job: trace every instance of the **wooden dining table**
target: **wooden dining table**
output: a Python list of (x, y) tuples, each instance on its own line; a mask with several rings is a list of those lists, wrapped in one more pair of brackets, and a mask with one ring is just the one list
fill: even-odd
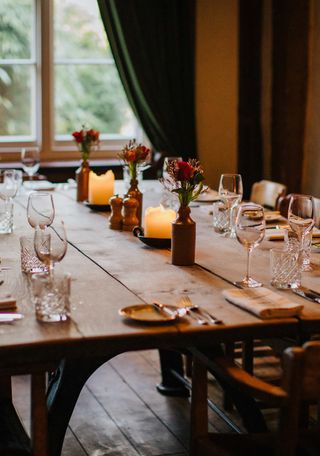
[[(245, 271), (246, 257), (244, 249), (236, 240), (224, 237), (213, 230), (209, 204), (199, 204), (192, 208), (192, 216), (197, 223), (196, 260), (193, 266), (183, 267), (171, 265), (171, 250), (149, 248), (130, 232), (109, 229), (108, 220), (110, 213), (93, 211), (85, 205), (75, 201), (75, 189), (62, 184), (57, 186), (53, 194), (57, 220), (64, 219), (68, 237), (68, 253), (58, 268), (71, 273), (71, 317), (67, 322), (43, 323), (36, 320), (30, 293), (29, 277), (21, 272), (19, 236), (34, 234), (26, 218), (27, 193), (20, 194), (15, 200), (14, 233), (0, 236), (0, 252), (5, 282), (1, 287), (1, 292), (11, 292), (16, 298), (19, 311), (25, 315), (21, 321), (0, 325), (0, 372), (5, 379), (12, 374), (50, 371), (47, 400), (49, 455), (56, 456), (60, 454), (66, 429), (76, 401), (85, 382), (98, 367), (120, 353), (135, 350), (160, 349), (163, 356), (163, 388), (170, 387), (170, 356), (166, 359), (166, 353), (177, 353), (193, 347), (209, 347), (215, 344), (266, 338), (287, 337), (298, 342), (320, 331), (320, 305), (303, 299), (288, 291), (279, 291), (279, 295), (286, 294), (292, 301), (305, 305), (300, 318), (278, 318), (263, 320), (227, 302), (221, 294), (224, 289), (233, 287), (233, 282), (242, 278)], [(173, 305), (184, 295), (189, 295), (193, 302), (221, 320), (223, 324), (201, 325), (186, 315), (170, 323), (153, 325), (126, 319), (119, 315), (119, 310), (130, 305), (149, 303), (154, 300)], [(254, 252), (252, 261), (254, 277), (270, 288), (269, 251), (276, 243), (265, 240)], [(160, 184), (154, 181), (142, 181), (144, 208), (159, 205), (162, 190)], [(320, 255), (316, 253), (312, 256), (313, 272), (303, 274), (303, 284), (320, 292)], [(123, 181), (116, 181), (115, 193), (124, 193)], [(1, 382), (2, 397), (6, 395), (6, 382)]]

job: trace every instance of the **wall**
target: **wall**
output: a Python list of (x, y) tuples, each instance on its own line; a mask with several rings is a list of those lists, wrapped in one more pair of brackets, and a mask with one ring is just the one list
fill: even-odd
[(320, 5), (318, 0), (311, 1), (311, 29), (309, 47), (309, 78), (307, 111), (306, 124), (304, 167), (303, 171), (302, 192), (313, 195), (320, 198), (320, 180), (319, 176), (320, 170), (320, 133), (319, 129), (320, 121), (320, 81), (319, 77), (320, 71)]
[(198, 151), (200, 160), (205, 170), (206, 183), (216, 189), (222, 172), (237, 172), (237, 109), (238, 95), (237, 91), (238, 69), (237, 55), (238, 51), (238, 0), (197, 0), (196, 43), (196, 104)]

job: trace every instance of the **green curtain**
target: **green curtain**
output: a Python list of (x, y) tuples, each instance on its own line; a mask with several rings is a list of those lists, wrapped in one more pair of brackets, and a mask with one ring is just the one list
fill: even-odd
[(114, 58), (128, 99), (137, 117), (155, 149), (171, 156), (196, 157), (195, 106), (195, 0), (98, 0), (99, 7)]

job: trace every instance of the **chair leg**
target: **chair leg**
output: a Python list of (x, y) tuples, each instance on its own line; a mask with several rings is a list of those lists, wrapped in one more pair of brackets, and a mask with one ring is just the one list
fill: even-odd
[(31, 430), (32, 452), (33, 456), (48, 456), (47, 439), (48, 428), (47, 423), (47, 415), (46, 392), (46, 376), (45, 372), (31, 374)]
[[(223, 406), (224, 410), (228, 411), (232, 411), (233, 407), (233, 403), (232, 399), (228, 393), (224, 390), (223, 393)], [(229, 342), (225, 344), (225, 353), (228, 358), (233, 359), (234, 359), (235, 351), (235, 346), (234, 342)]]
[(208, 431), (208, 418), (207, 395), (207, 368), (198, 359), (194, 359), (193, 362), (192, 387), (191, 409), (190, 438), (190, 456), (197, 456), (197, 440), (199, 437), (207, 435)]

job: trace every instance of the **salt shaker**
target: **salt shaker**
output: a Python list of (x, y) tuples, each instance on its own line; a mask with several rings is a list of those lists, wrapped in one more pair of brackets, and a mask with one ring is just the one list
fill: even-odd
[(109, 203), (111, 207), (111, 214), (109, 218), (109, 228), (111, 229), (120, 230), (122, 229), (123, 221), (122, 211), (123, 203), (123, 199), (117, 195), (113, 195), (109, 200)]
[(135, 198), (128, 196), (123, 201), (123, 211), (122, 209), (123, 217), (123, 230), (127, 231), (131, 231), (133, 228), (139, 224), (139, 220), (137, 216), (137, 211), (139, 204), (139, 202)]

